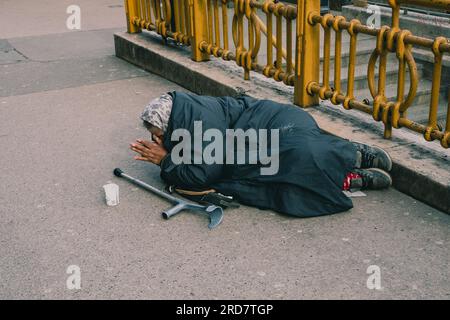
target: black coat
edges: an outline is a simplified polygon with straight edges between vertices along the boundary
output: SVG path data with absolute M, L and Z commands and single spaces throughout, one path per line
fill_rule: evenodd
M 248 97 L 237 98 L 200 96 L 179 92 L 173 92 L 173 105 L 168 127 L 164 140 L 164 145 L 169 152 L 178 142 L 171 142 L 171 133 L 178 128 L 184 128 L 193 134 L 194 121 L 202 121 L 203 131 L 214 127 L 225 135 L 225 129 L 279 129 L 279 172 L 274 175 L 260 175 L 261 165 L 185 164 L 174 165 L 170 155 L 161 162 L 161 178 L 169 184 L 192 189 L 213 188 L 224 194 L 234 196 L 236 200 L 244 204 L 264 209 L 272 209 L 279 212 L 300 217 L 310 217 L 336 213 L 348 210 L 353 207 L 351 200 L 343 194 L 342 189 L 344 178 L 354 167 L 356 159 L 356 148 L 350 142 L 323 132 L 309 114 L 296 106 L 280 104 L 269 100 L 258 100 Z M 211 142 L 204 142 L 203 147 L 207 146 Z

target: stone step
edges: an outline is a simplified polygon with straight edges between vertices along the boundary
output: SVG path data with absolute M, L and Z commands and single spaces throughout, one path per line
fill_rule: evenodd
M 415 99 L 414 103 L 418 105 L 429 104 L 431 97 L 431 81 L 424 80 L 420 82 Z M 386 86 L 385 93 L 388 100 L 392 101 L 396 100 L 397 92 L 397 88 L 396 84 L 391 86 Z M 368 99 L 372 104 L 373 99 L 368 88 L 355 91 L 355 96 L 359 99 Z M 410 86 L 406 86 L 405 93 L 407 94 L 409 87 Z
M 356 66 L 355 75 L 361 70 L 363 74 L 367 74 L 368 63 L 371 55 L 373 51 L 373 48 L 362 47 L 362 49 L 356 52 Z M 341 67 L 346 69 L 346 74 L 348 69 L 349 63 L 349 52 L 343 48 L 343 51 L 341 55 Z M 398 61 L 395 54 L 389 54 L 388 59 L 387 68 L 397 70 L 398 66 Z M 334 68 L 335 61 L 334 50 L 330 54 L 330 67 Z M 258 61 L 263 64 L 266 62 L 267 56 L 260 54 L 258 57 Z M 322 73 L 324 59 L 322 50 L 321 48 L 320 57 L 321 66 L 320 68 Z M 286 62 L 285 64 L 283 60 L 283 67 L 286 68 Z M 421 69 L 421 65 L 417 64 L 418 69 Z
M 371 55 L 375 48 L 375 39 L 358 39 L 356 46 L 356 64 L 366 64 L 369 60 L 370 55 Z M 343 67 L 349 66 L 348 65 L 350 54 L 350 43 L 343 40 L 346 39 L 343 37 L 341 52 L 341 63 Z M 331 63 L 334 63 L 335 59 L 335 44 L 333 39 L 331 42 L 330 53 Z M 323 62 L 323 38 L 320 43 L 320 61 Z M 392 55 L 394 59 L 396 55 Z M 390 54 L 388 57 L 392 58 Z
M 369 60 L 371 54 L 375 48 L 375 37 L 360 34 L 358 35 L 357 48 L 357 64 L 366 64 Z M 350 42 L 350 38 L 344 31 L 342 34 L 342 48 L 341 52 L 342 62 L 342 66 L 344 67 L 348 66 L 349 58 Z M 267 60 L 267 45 L 265 36 L 263 36 L 260 48 L 258 55 L 258 61 L 263 64 L 265 64 Z M 334 63 L 335 41 L 333 31 L 330 43 L 330 49 L 331 63 Z M 321 34 L 320 45 L 320 60 L 323 61 L 323 34 Z M 273 59 L 276 60 L 276 51 L 273 47 Z M 293 39 L 293 47 L 295 51 L 295 39 Z M 395 58 L 395 53 L 393 55 L 388 58 Z M 287 47 L 284 41 L 283 43 L 283 47 Z M 243 43 L 247 44 L 246 39 Z M 285 63 L 284 58 L 283 60 L 283 66 Z M 282 39 L 285 41 L 285 38 Z
M 373 48 L 367 48 L 357 49 L 356 58 L 356 65 L 363 65 L 367 66 L 371 55 L 374 50 Z M 342 67 L 347 67 L 349 64 L 349 52 L 343 52 L 341 55 L 341 63 Z M 398 60 L 395 54 L 392 53 L 388 55 L 388 64 L 396 63 L 397 62 L 398 64 Z M 334 52 L 333 49 L 330 55 L 330 63 L 333 64 L 335 63 L 335 59 Z M 321 51 L 320 60 L 323 64 L 324 57 L 323 59 L 323 54 Z
M 412 105 L 408 109 L 407 114 L 409 119 L 410 119 L 421 124 L 425 124 L 428 122 L 429 110 L 429 102 L 431 95 L 429 91 L 425 87 L 425 89 L 418 90 L 416 97 Z M 444 128 L 447 114 L 447 108 L 448 104 L 446 102 L 444 92 L 441 92 L 441 97 L 438 110 L 438 123 Z M 358 101 L 362 101 L 366 98 L 372 106 L 373 102 L 373 99 L 368 89 L 362 90 L 355 91 L 355 97 Z M 389 101 L 396 101 L 396 89 L 387 89 L 386 91 Z M 345 90 L 341 91 L 345 93 Z
M 356 65 L 355 68 L 355 75 L 354 90 L 360 90 L 368 88 L 367 72 L 367 65 Z M 386 71 L 386 85 L 390 85 L 397 84 L 397 79 L 398 69 L 397 65 L 393 64 L 388 64 Z M 346 89 L 348 81 L 348 67 L 342 67 L 341 70 L 341 87 Z M 334 68 L 330 68 L 330 82 L 331 86 L 334 86 Z M 422 76 L 422 67 L 418 64 L 417 69 L 419 78 L 423 77 Z M 409 86 L 409 71 L 407 68 L 406 77 L 406 86 Z M 376 77 L 376 83 L 378 83 L 378 69 L 375 73 Z M 323 70 L 321 67 L 320 75 L 320 79 L 322 79 Z M 331 67 L 335 67 L 332 64 Z
M 410 11 L 406 13 L 401 9 L 400 20 L 400 28 L 410 30 L 413 35 L 430 38 L 435 38 L 439 36 L 443 36 L 450 39 L 450 20 L 448 16 L 439 16 L 417 13 Z M 369 17 L 373 15 L 373 12 L 364 8 L 351 5 L 342 7 L 342 15 L 346 17 L 347 20 L 356 18 L 360 20 L 361 22 L 366 23 Z M 381 6 L 380 9 L 380 20 L 381 25 L 391 25 L 392 17 L 392 11 L 389 7 Z M 387 0 L 381 1 L 387 6 Z M 425 9 L 429 10 L 429 8 L 421 8 Z
M 430 101 L 431 101 L 431 91 L 432 85 L 431 81 L 426 80 L 422 80 L 419 85 L 416 96 L 412 105 L 408 110 L 408 117 L 413 120 L 418 122 L 421 121 L 427 121 L 428 117 Z M 445 119 L 447 111 L 447 105 L 446 88 L 442 88 L 440 95 L 440 101 L 438 115 L 440 119 Z M 373 99 L 368 89 L 363 89 L 355 91 L 355 98 L 361 101 L 367 98 L 372 105 Z M 395 101 L 397 94 L 397 85 L 391 86 L 386 86 L 386 96 L 389 101 Z M 407 85 L 406 90 L 410 89 Z
M 376 37 L 360 33 L 357 36 L 357 38 L 358 42 L 367 41 L 373 41 L 375 44 L 375 41 Z M 350 43 L 351 38 L 346 30 L 342 31 L 342 39 L 343 43 Z M 331 32 L 331 43 L 334 44 L 335 40 L 335 34 L 336 34 L 333 29 Z M 322 43 L 324 38 L 324 33 L 321 27 L 320 38 Z
M 408 118 L 412 119 L 417 122 L 424 125 L 428 123 L 429 111 L 429 104 L 424 104 L 420 105 L 412 105 L 408 110 Z M 440 128 L 445 128 L 446 117 L 447 113 L 448 104 L 444 100 L 446 99 L 441 99 L 438 110 L 438 124 L 442 127 Z

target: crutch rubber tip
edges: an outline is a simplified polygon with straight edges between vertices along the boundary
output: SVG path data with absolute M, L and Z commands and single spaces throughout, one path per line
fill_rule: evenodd
M 120 168 L 115 168 L 113 172 L 115 176 L 120 177 L 122 176 L 123 172 Z

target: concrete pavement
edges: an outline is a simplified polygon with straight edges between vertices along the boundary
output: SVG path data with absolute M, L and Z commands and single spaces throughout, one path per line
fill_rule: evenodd
M 114 21 L 98 18 L 109 23 L 94 30 L 48 34 L 54 29 L 38 26 L 25 35 L 13 30 L 1 35 L 13 49 L 0 54 L 0 156 L 2 187 L 0 191 L 0 299 L 95 299 L 106 298 L 179 299 L 251 299 L 360 298 L 375 299 L 450 298 L 449 261 L 450 217 L 395 190 L 368 193 L 367 197 L 354 199 L 355 208 L 347 213 L 315 219 L 294 219 L 271 212 L 247 207 L 227 211 L 222 226 L 210 232 L 205 218 L 192 213 L 182 214 L 169 221 L 162 220 L 159 213 L 169 204 L 154 196 L 114 177 L 111 172 L 115 166 L 162 188 L 157 167 L 134 161 L 127 143 L 146 134 L 137 118 L 146 102 L 167 90 L 184 90 L 169 81 L 143 71 L 114 57 L 113 31 L 123 23 L 121 16 Z M 102 187 L 109 180 L 120 185 L 121 204 L 113 209 L 105 205 Z M 70 290 L 66 288 L 67 269 L 72 264 L 81 268 L 81 290 Z M 366 284 L 368 266 L 377 265 L 381 271 L 381 290 L 369 290 Z M 15 17 L 13 13 L 22 8 L 22 3 L 15 8 L 9 0 L 0 4 L 1 22 Z M 103 12 L 106 2 L 100 1 L 87 11 Z M 16 9 L 5 14 L 5 3 Z M 50 9 L 60 1 L 45 1 Z M 59 25 L 56 20 L 48 19 L 48 25 Z M 11 59 L 18 51 L 20 59 Z
M 38 2 L 33 0 L 2 0 L 0 3 L 0 39 L 5 39 L 52 34 L 67 33 L 74 32 L 66 28 L 66 21 L 69 16 L 66 12 L 67 8 L 71 5 L 78 5 L 81 9 L 81 29 L 87 31 L 120 27 L 125 27 L 123 0 L 97 0 L 93 1 L 89 0 L 42 0 Z

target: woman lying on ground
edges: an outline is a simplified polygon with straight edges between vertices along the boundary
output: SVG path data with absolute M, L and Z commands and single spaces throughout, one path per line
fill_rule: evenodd
M 352 201 L 344 194 L 342 190 L 388 188 L 393 181 L 387 172 L 391 170 L 392 162 L 387 152 L 379 148 L 345 140 L 326 133 L 319 128 L 315 121 L 307 112 L 296 106 L 282 104 L 267 100 L 258 100 L 245 96 L 237 98 L 200 96 L 181 92 L 171 92 L 151 101 L 140 117 L 153 136 L 153 142 L 140 139 L 131 144 L 130 148 L 139 154 L 135 159 L 150 162 L 160 166 L 162 179 L 168 184 L 182 189 L 199 190 L 213 189 L 223 194 L 232 196 L 240 203 L 264 209 L 270 209 L 287 214 L 302 217 L 309 217 L 331 214 L 346 211 L 353 207 Z M 237 150 L 234 144 L 230 150 L 226 150 L 227 142 L 221 151 L 217 149 L 212 154 L 217 161 L 217 155 L 223 160 L 212 163 L 200 157 L 193 161 L 198 153 L 206 152 L 213 140 L 227 141 L 231 129 L 239 133 L 251 131 L 269 134 L 265 141 L 257 140 L 257 151 L 244 150 L 247 162 L 238 164 L 224 160 L 230 154 L 234 155 L 243 150 Z M 197 144 L 201 149 L 182 149 L 181 154 L 179 147 L 186 137 L 180 139 L 180 129 L 184 132 L 197 139 Z M 270 155 L 271 159 L 278 162 L 273 171 L 263 174 L 263 169 L 269 171 L 267 159 Z M 195 132 L 200 123 L 202 132 L 214 129 L 208 138 Z M 257 163 L 249 163 L 250 156 L 256 154 Z M 252 142 L 247 141 L 245 145 L 248 149 Z M 180 163 L 179 158 L 190 160 Z

